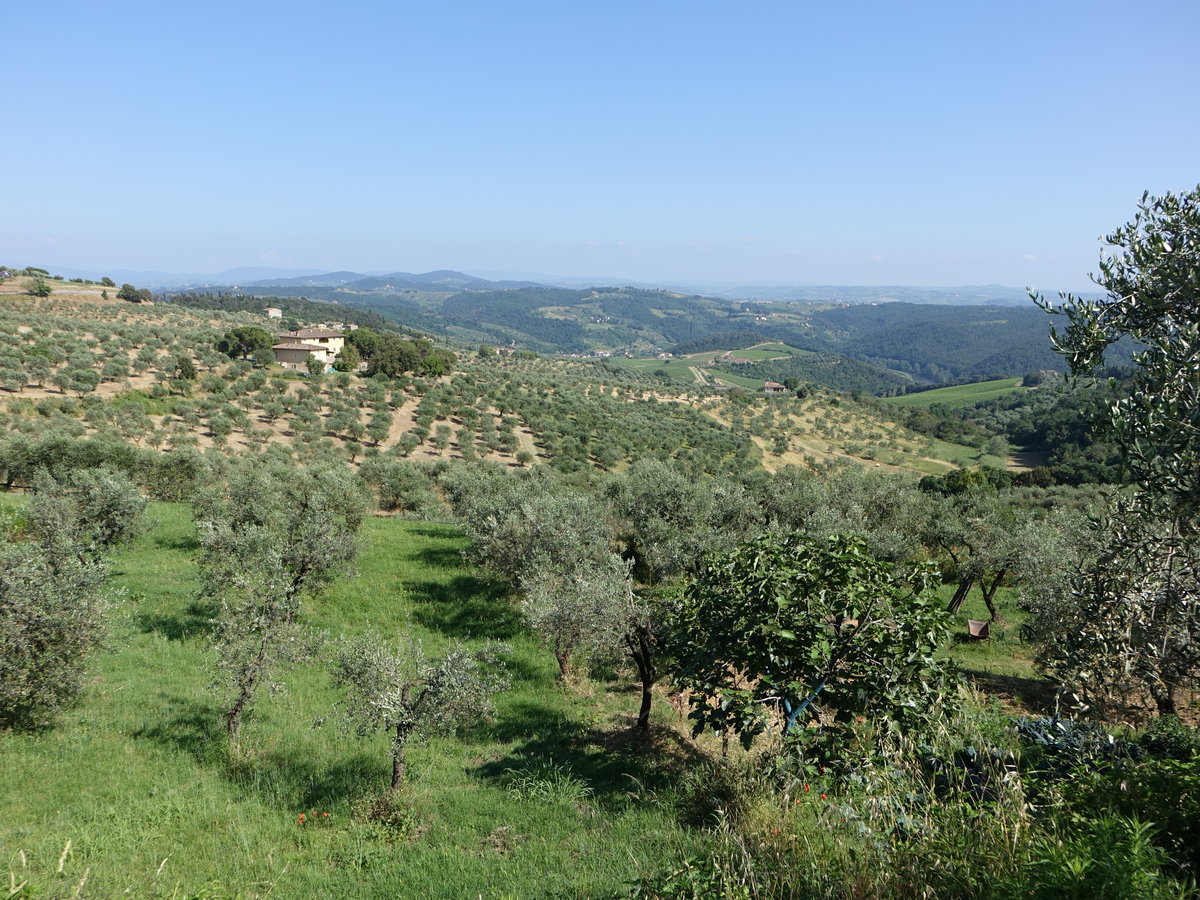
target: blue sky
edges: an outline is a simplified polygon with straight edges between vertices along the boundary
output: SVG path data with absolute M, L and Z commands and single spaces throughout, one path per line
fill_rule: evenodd
M 364 2 L 56 3 L 16 4 L 5 16 L 0 263 L 213 272 L 240 265 L 421 271 L 434 268 L 689 281 L 950 285 L 993 283 L 1079 290 L 1096 267 L 1102 235 L 1129 219 L 1143 191 L 1187 190 L 1200 182 L 1200 2 L 1174 2 L 764 2 L 452 3 Z

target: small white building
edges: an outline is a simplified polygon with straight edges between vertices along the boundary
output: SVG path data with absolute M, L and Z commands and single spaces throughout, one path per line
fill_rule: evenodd
M 768 395 L 775 395 L 787 393 L 787 388 L 783 384 L 771 381 L 766 381 L 764 387 L 764 393 Z
M 281 309 L 272 307 L 268 307 L 263 309 L 264 314 L 270 319 L 281 319 L 283 314 Z

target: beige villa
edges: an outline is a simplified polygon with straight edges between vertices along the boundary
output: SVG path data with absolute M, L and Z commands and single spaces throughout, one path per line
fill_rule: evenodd
M 309 358 L 314 358 L 322 362 L 327 372 L 331 368 L 332 364 L 344 346 L 344 335 L 340 332 L 329 329 L 316 327 L 300 329 L 280 335 L 276 344 L 272 348 L 277 362 L 286 369 L 307 370 Z

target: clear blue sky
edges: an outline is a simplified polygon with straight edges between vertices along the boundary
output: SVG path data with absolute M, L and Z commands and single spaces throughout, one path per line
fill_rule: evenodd
M 1130 218 L 1143 191 L 1183 190 L 1200 183 L 1200 3 L 1193 0 L 1126 2 L 799 2 L 365 2 L 44 2 L 13 4 L 4 15 L 0 214 L 0 263 L 213 272 L 240 265 L 421 271 L 442 268 L 671 280 L 941 285 L 987 283 L 1079 289 L 1096 268 L 1102 235 Z

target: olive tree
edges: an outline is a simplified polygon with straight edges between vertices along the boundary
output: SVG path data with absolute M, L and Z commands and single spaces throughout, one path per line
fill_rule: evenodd
M 816 471 L 790 466 L 783 468 L 760 488 L 760 503 L 764 516 L 771 525 L 783 531 L 800 530 L 821 537 L 842 533 L 852 533 L 861 536 L 873 556 L 895 562 L 913 558 L 921 551 L 921 526 L 930 516 L 931 499 L 905 477 L 852 464 L 841 464 Z
M 367 503 L 362 488 L 346 471 L 335 469 L 275 469 L 253 466 L 236 471 L 225 486 L 199 497 L 197 515 L 202 547 L 200 559 L 201 599 L 216 606 L 214 641 L 221 672 L 218 682 L 227 699 L 224 724 L 231 738 L 236 739 L 245 713 L 261 686 L 279 689 L 276 669 L 309 647 L 299 621 L 303 599 L 318 595 L 336 576 L 348 570 L 358 555 L 358 536 Z
M 1091 373 L 1103 360 L 1107 347 L 1128 337 L 1139 345 L 1129 394 L 1111 402 L 1100 425 L 1118 444 L 1136 491 L 1098 524 L 1100 550 L 1094 565 L 1082 568 L 1064 595 L 1075 610 L 1062 633 L 1043 633 L 1042 663 L 1086 704 L 1100 704 L 1121 692 L 1140 690 L 1152 697 L 1160 714 L 1174 713 L 1176 690 L 1200 677 L 1200 653 L 1194 636 L 1200 632 L 1200 408 L 1200 189 L 1182 193 L 1144 194 L 1133 219 L 1105 238 L 1112 250 L 1102 257 L 1096 281 L 1108 294 L 1098 301 L 1063 294 L 1057 304 L 1035 297 L 1048 312 L 1066 319 L 1066 330 L 1054 333 L 1055 348 L 1070 362 L 1073 375 Z
M 107 600 L 100 590 L 107 570 L 101 561 L 69 554 L 58 556 L 36 544 L 6 540 L 0 547 L 0 727 L 36 727 L 44 724 L 81 692 L 91 654 L 102 643 L 107 631 Z
M 614 653 L 624 646 L 638 671 L 643 697 L 638 719 L 638 730 L 648 730 L 653 686 L 658 678 L 658 628 L 652 605 L 634 591 L 630 563 L 612 551 L 612 530 L 604 510 L 592 496 L 564 489 L 536 472 L 514 476 L 495 469 L 461 469 L 443 481 L 450 499 L 471 538 L 470 558 L 518 584 L 521 591 L 521 608 L 531 628 L 554 654 L 561 678 L 565 679 L 578 659 Z
M 105 468 L 67 472 L 58 480 L 43 470 L 35 475 L 32 495 L 22 519 L 0 544 L 0 726 L 35 726 L 43 724 L 81 691 L 90 656 L 102 643 L 107 631 L 107 600 L 101 590 L 106 574 L 104 552 L 131 539 L 140 528 L 144 502 L 130 483 L 120 475 Z
M 706 549 L 733 547 L 758 525 L 758 512 L 752 500 L 740 485 L 713 479 L 697 481 L 670 464 L 647 458 L 638 461 L 623 474 L 611 480 L 606 491 L 621 523 L 622 536 L 636 564 L 635 573 L 641 582 L 653 584 L 663 583 L 694 571 Z
M 32 494 L 27 508 L 25 528 L 30 535 L 57 558 L 69 555 L 94 560 L 118 546 L 129 543 L 143 530 L 146 502 L 134 485 L 121 474 L 105 466 L 97 468 L 69 470 L 56 477 L 44 470 L 35 474 Z
M 396 647 L 388 647 L 378 635 L 370 633 L 338 644 L 335 654 L 331 680 L 343 698 L 335 709 L 346 726 L 361 736 L 380 731 L 390 733 L 392 765 L 390 787 L 394 792 L 403 786 L 407 768 L 407 751 L 410 745 L 436 734 L 463 730 L 494 713 L 493 696 L 509 686 L 499 657 L 509 649 L 503 644 L 489 644 L 475 652 L 458 643 L 441 655 L 430 655 L 416 638 L 407 637 Z
M 626 629 L 629 565 L 614 554 L 607 554 L 598 559 L 579 558 L 566 560 L 530 572 L 521 580 L 522 594 L 521 607 L 528 624 L 553 653 L 562 679 L 569 676 L 572 662 L 577 656 L 587 658 L 610 652 L 619 646 Z

